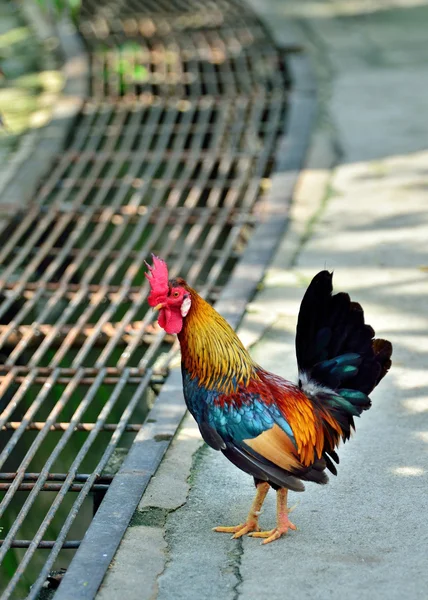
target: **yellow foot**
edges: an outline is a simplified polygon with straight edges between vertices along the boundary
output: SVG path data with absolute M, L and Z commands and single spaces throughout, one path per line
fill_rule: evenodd
M 251 532 L 257 532 L 261 530 L 256 520 L 251 522 L 239 524 L 240 525 L 229 527 L 223 527 L 221 526 L 213 528 L 213 531 L 225 533 L 233 533 L 232 539 L 237 539 Z
M 295 525 L 288 520 L 287 524 L 282 525 L 281 527 L 277 527 L 269 531 L 260 531 L 254 532 L 249 534 L 249 536 L 259 538 L 265 538 L 262 544 L 267 544 L 278 539 L 283 535 L 287 534 L 289 529 L 293 530 L 297 529 Z

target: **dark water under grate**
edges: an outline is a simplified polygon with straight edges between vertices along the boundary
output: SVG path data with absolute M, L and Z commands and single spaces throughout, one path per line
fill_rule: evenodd
M 172 277 L 178 273 L 214 302 L 245 248 L 256 223 L 263 219 L 265 198 L 278 138 L 283 131 L 287 112 L 288 77 L 283 59 L 252 12 L 238 2 L 109 0 L 104 2 L 84 0 L 80 27 L 91 59 L 91 93 L 66 145 L 26 211 L 15 215 L 0 231 L 0 538 L 0 588 L 4 598 L 25 596 L 37 578 L 31 597 L 35 597 L 47 573 L 53 568 L 67 566 L 112 478 L 100 476 L 119 444 L 125 454 L 155 398 L 175 351 L 172 339 L 157 328 L 146 301 L 145 262 L 153 252 L 168 261 Z

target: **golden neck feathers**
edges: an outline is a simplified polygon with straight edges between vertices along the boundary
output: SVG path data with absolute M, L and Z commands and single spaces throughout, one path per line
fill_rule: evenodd
M 189 313 L 184 319 L 182 330 L 178 336 L 181 348 L 183 367 L 193 380 L 197 376 L 199 384 L 209 390 L 215 389 L 224 393 L 232 393 L 240 385 L 247 385 L 251 378 L 257 378 L 256 367 L 247 351 L 227 321 L 209 304 L 198 295 L 193 289 L 189 287 L 192 303 Z

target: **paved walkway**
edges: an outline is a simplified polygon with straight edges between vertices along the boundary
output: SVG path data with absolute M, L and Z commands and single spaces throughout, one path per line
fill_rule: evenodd
M 298 305 L 311 275 L 325 267 L 335 270 L 335 290 L 348 290 L 364 307 L 368 321 L 394 344 L 393 369 L 372 396 L 374 406 L 357 424 L 357 436 L 342 448 L 339 475 L 325 488 L 308 484 L 305 494 L 291 494 L 291 502 L 300 501 L 292 517 L 299 530 L 264 548 L 255 539 L 234 540 L 209 530 L 216 524 L 237 524 L 245 516 L 253 495 L 252 479 L 235 469 L 220 454 L 202 447 L 192 421 L 188 419 L 144 498 L 99 594 L 101 600 L 116 598 L 174 600 L 289 598 L 294 599 L 426 599 L 428 594 L 428 214 L 428 108 L 428 2 L 344 0 L 340 2 L 289 0 L 263 0 L 264 15 L 280 30 L 282 17 L 297 20 L 304 43 L 310 47 L 319 78 L 320 111 L 307 166 L 299 185 L 291 227 L 266 277 L 265 286 L 250 307 L 240 335 L 253 347 L 254 357 L 265 367 L 288 377 L 295 377 L 294 334 Z M 261 519 L 262 525 L 274 526 L 274 496 L 271 492 Z

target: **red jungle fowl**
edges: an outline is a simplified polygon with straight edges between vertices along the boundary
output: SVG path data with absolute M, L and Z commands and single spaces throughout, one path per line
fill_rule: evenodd
M 346 442 L 354 428 L 354 419 L 371 406 L 369 395 L 391 367 L 392 344 L 388 341 L 374 338 L 374 330 L 364 322 L 364 310 L 345 293 L 332 294 L 332 274 L 324 270 L 314 277 L 305 294 L 299 312 L 296 336 L 296 349 L 299 377 L 297 385 L 265 370 L 254 362 L 229 324 L 181 278 L 169 280 L 166 262 L 154 256 L 152 266 L 146 276 L 150 284 L 149 304 L 159 311 L 159 324 L 168 334 L 177 334 L 181 347 L 184 397 L 189 410 L 197 422 L 202 436 L 208 445 L 221 452 L 237 467 L 255 478 L 256 495 L 245 522 L 234 527 L 216 527 L 214 531 L 230 533 L 236 538 L 248 533 L 254 537 L 265 538 L 263 543 L 274 541 L 295 527 L 288 518 L 287 499 L 288 490 L 304 491 L 303 481 L 311 481 L 321 484 L 327 483 L 326 469 L 336 475 L 335 463 L 340 461 L 335 451 L 341 439 Z M 270 486 L 277 491 L 277 527 L 269 531 L 261 531 L 257 519 Z

